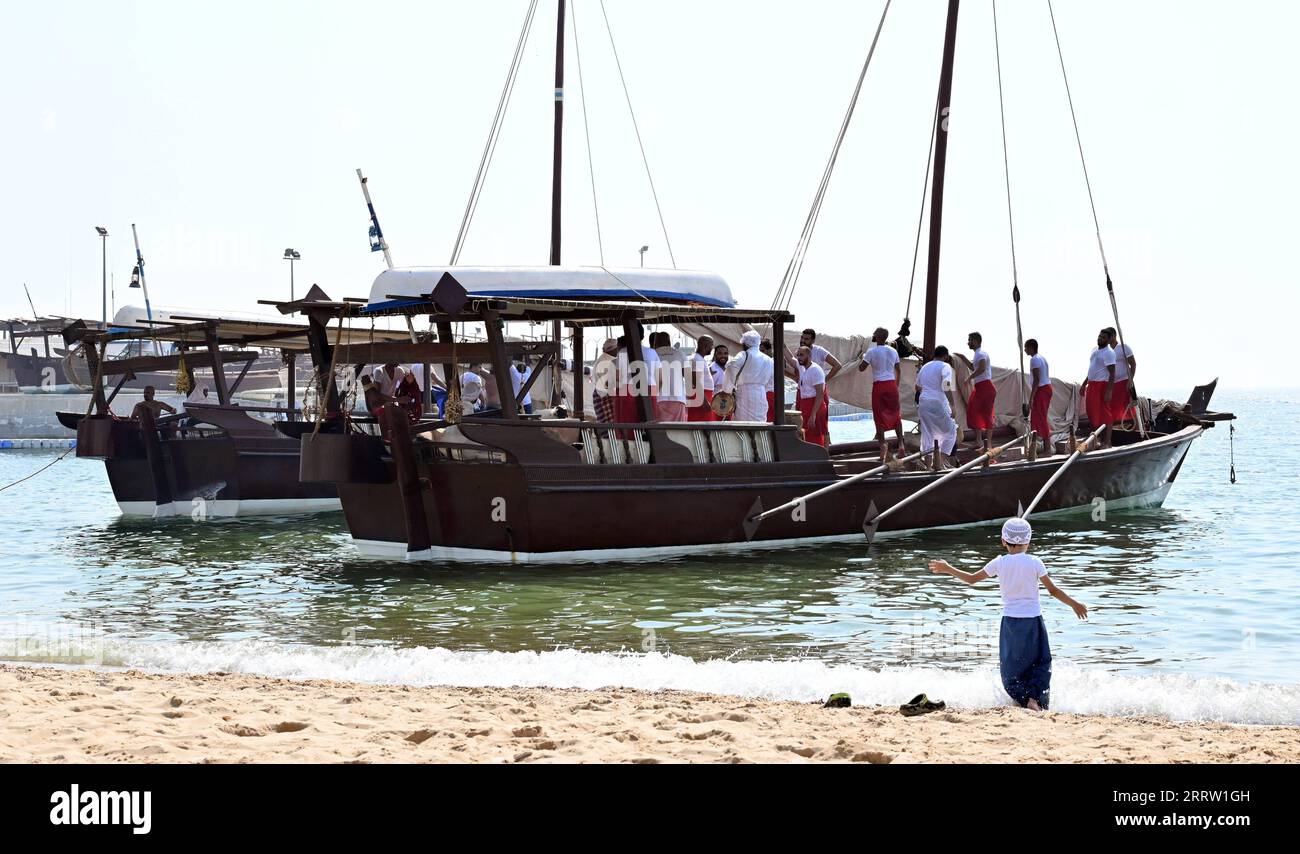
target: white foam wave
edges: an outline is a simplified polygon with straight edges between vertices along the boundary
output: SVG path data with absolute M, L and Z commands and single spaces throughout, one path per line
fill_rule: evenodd
M 670 689 L 778 700 L 814 701 L 836 692 L 848 691 L 856 704 L 897 705 L 922 692 L 955 708 L 977 709 L 1008 705 L 995 668 L 955 670 L 921 667 L 872 669 L 807 660 L 764 661 L 694 660 L 680 655 L 596 652 L 573 650 L 503 652 L 364 646 L 299 646 L 256 641 L 153 644 L 104 640 L 94 656 L 82 656 L 78 662 L 168 672 L 193 673 L 227 672 L 295 679 L 322 679 L 381 684 L 438 685 L 470 687 L 547 687 L 593 689 L 620 687 L 649 691 Z M 1051 685 L 1054 711 L 1121 716 L 1151 716 L 1180 721 L 1217 721 L 1242 724 L 1300 725 L 1300 686 L 1237 682 L 1227 679 L 1162 674 L 1136 675 L 1076 667 L 1058 660 Z M 31 650 L 17 658 L 27 661 L 70 661 Z

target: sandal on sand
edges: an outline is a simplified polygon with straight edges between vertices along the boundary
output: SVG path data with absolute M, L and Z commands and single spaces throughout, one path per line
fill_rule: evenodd
M 900 713 L 904 716 L 909 717 L 923 715 L 931 712 L 943 710 L 947 707 L 944 701 L 935 702 L 928 699 L 927 695 L 920 694 L 907 703 L 900 706 Z

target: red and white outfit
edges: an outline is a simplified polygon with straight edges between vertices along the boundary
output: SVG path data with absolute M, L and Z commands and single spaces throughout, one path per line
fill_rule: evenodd
M 688 364 L 692 380 L 687 403 L 687 421 L 692 422 L 716 421 L 716 417 L 711 406 L 715 388 L 714 374 L 706 357 L 697 352 L 690 357 Z
M 803 417 L 804 435 L 805 441 L 823 446 L 828 444 L 828 399 L 825 392 L 825 371 L 813 361 L 807 367 L 799 364 L 798 397 L 798 408 Z M 819 385 L 822 391 L 820 406 L 816 408 Z
M 685 422 L 687 418 L 686 409 L 687 403 L 685 377 L 680 352 L 671 346 L 658 348 L 656 352 L 658 360 L 655 366 L 657 377 L 658 396 L 655 403 L 655 419 L 661 422 Z
M 994 427 L 994 412 L 996 397 L 996 388 L 992 382 L 991 359 L 982 347 L 975 350 L 971 363 L 977 368 L 983 363 L 983 368 L 972 374 L 971 379 L 973 386 L 967 405 L 967 421 L 969 429 L 978 430 L 988 430 Z
M 1030 424 L 1032 430 L 1039 435 L 1050 445 L 1052 433 L 1048 417 L 1053 393 L 1053 389 L 1048 362 L 1042 355 L 1036 354 L 1031 359 L 1031 383 L 1034 369 L 1038 371 L 1038 385 L 1033 389 Z
M 897 351 L 891 346 L 886 344 L 872 347 L 862 357 L 863 363 L 869 365 L 872 371 L 872 418 L 879 432 L 883 432 L 896 429 L 901 427 L 901 407 L 896 371 L 900 360 Z
M 637 396 L 648 396 L 651 421 L 655 416 L 655 396 L 657 389 L 656 374 L 660 357 L 650 348 L 642 347 L 643 361 L 629 364 L 627 349 L 621 349 L 618 356 L 618 392 L 615 401 L 615 420 L 619 423 L 640 423 L 642 419 L 638 408 Z
M 1114 420 L 1111 408 L 1105 399 L 1106 390 L 1111 384 L 1111 374 L 1108 369 L 1116 366 L 1115 352 L 1108 346 L 1092 350 L 1087 380 L 1086 397 L 1086 412 L 1089 421 L 1094 428 L 1112 424 Z M 1118 383 L 1114 388 L 1118 391 Z
M 773 423 L 775 414 L 775 396 L 774 392 L 775 384 L 775 361 L 772 369 L 768 376 L 766 393 L 767 401 L 767 423 Z
M 1128 363 L 1128 359 L 1133 357 L 1133 350 L 1125 344 L 1113 348 L 1116 360 L 1115 367 L 1115 386 L 1112 394 L 1111 407 L 1112 420 L 1117 423 L 1128 420 L 1132 402 L 1130 390 L 1130 375 Z

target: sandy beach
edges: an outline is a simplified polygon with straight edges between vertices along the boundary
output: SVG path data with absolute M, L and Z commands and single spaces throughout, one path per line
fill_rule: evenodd
M 1300 762 L 1300 727 L 1250 727 L 1222 724 L 1182 724 L 1151 718 L 1112 718 L 1004 709 L 944 711 L 909 720 L 891 708 L 823 709 L 818 705 L 677 692 L 646 693 L 628 690 L 498 689 L 384 686 L 322 681 L 299 682 L 242 675 L 171 675 L 79 669 L 0 666 L 0 762 L 217 762 L 398 763 L 421 762 L 861 762 L 877 764 L 916 762 L 1140 762 Z

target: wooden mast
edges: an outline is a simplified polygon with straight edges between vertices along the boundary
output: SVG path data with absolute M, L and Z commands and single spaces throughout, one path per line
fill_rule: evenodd
M 553 175 L 551 221 L 550 265 L 560 265 L 561 255 L 562 146 L 564 83 L 564 44 L 566 5 L 566 0 L 558 0 L 558 14 L 556 40 L 555 69 L 554 141 L 553 150 Z
M 937 343 L 937 319 L 942 220 L 946 159 L 959 0 L 949 0 L 936 121 L 932 191 L 923 350 L 927 356 L 932 355 Z
M 558 8 L 555 63 L 555 96 L 554 119 L 553 172 L 551 224 L 550 266 L 561 265 L 561 249 L 562 173 L 563 147 L 562 143 L 564 84 L 564 44 L 566 9 L 566 0 L 558 0 Z M 551 373 L 552 390 L 550 404 L 555 407 L 560 404 L 562 379 L 560 360 L 556 358 Z M 552 334 L 557 346 L 561 346 L 562 324 L 556 320 L 552 325 Z M 575 360 L 580 359 L 580 354 L 575 354 Z

